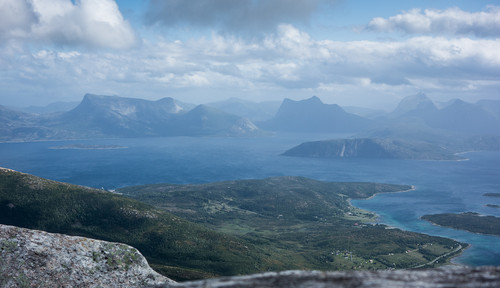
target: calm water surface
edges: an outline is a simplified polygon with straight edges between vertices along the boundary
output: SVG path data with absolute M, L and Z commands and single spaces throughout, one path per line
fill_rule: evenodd
M 359 200 L 351 202 L 356 206 L 376 212 L 380 216 L 378 222 L 408 230 L 447 237 L 472 244 L 471 248 L 454 261 L 470 265 L 500 265 L 500 237 L 480 235 L 462 231 L 438 227 L 419 219 L 423 214 L 470 211 L 500 217 L 500 209 L 487 207 L 486 203 L 500 205 L 500 198 L 483 197 L 483 193 L 500 193 L 500 152 L 474 152 L 465 154 L 469 161 L 438 161 L 300 158 L 279 156 L 286 150 L 304 141 L 334 138 L 342 135 L 284 135 L 256 138 L 196 138 L 186 137 L 44 142 L 22 143 L 0 143 L 0 166 L 50 179 L 99 188 L 112 189 L 127 186 L 154 183 L 203 183 L 239 179 L 252 179 L 287 175 L 300 176 L 329 181 L 360 181 L 415 185 L 417 189 L 410 192 L 378 195 L 370 200 Z M 109 145 L 126 145 L 127 149 L 84 150 L 68 149 L 49 149 L 53 147 L 70 144 Z

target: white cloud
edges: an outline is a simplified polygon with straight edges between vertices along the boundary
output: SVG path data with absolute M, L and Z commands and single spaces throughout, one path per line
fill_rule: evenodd
M 211 38 L 192 39 L 188 41 L 172 41 L 144 42 L 139 49 L 130 49 L 115 53 L 91 50 L 58 51 L 45 48 L 34 52 L 12 48 L 0 50 L 0 64 L 8 69 L 0 70 L 0 95 L 31 93 L 36 90 L 59 96 L 58 100 L 71 94 L 77 100 L 87 92 L 156 99 L 167 96 L 195 99 L 199 102 L 206 102 L 213 98 L 246 95 L 278 98 L 295 96 L 302 98 L 317 95 L 327 100 L 335 94 L 346 99 L 368 97 L 392 97 L 408 95 L 421 91 L 437 94 L 451 95 L 455 98 L 467 93 L 476 97 L 497 91 L 500 87 L 500 55 L 495 51 L 500 51 L 500 39 L 483 39 L 428 37 L 415 37 L 400 41 L 357 41 L 345 42 L 325 40 L 318 41 L 306 33 L 290 25 L 282 25 L 272 34 L 258 40 L 243 40 L 232 36 L 213 34 Z M 336 102 L 344 104 L 341 100 L 336 98 Z M 17 51 L 14 58 L 11 51 Z
M 14 39 L 28 41 L 37 41 L 48 44 L 112 48 L 117 49 L 127 48 L 135 44 L 136 38 L 133 30 L 128 22 L 124 20 L 114 0 L 78 0 L 74 3 L 70 0 L 0 0 L 0 38 L 8 40 Z
M 36 16 L 33 11 L 31 6 L 28 2 L 24 1 L 14 0 L 0 0 L 0 39 L 8 39 L 12 37 L 26 37 L 27 32 L 30 28 L 30 25 L 36 21 Z
M 474 35 L 478 37 L 500 37 L 500 6 L 488 6 L 485 11 L 477 12 L 470 12 L 464 11 L 458 8 L 451 8 L 444 10 L 425 9 L 423 12 L 421 9 L 413 9 L 386 19 L 378 17 L 371 20 L 367 27 L 372 30 L 390 32 L 390 31 L 399 30 L 409 34 L 439 34 L 462 35 Z

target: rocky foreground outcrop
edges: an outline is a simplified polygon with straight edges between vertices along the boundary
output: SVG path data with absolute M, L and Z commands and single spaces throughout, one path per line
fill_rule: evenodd
M 500 287 L 500 267 L 446 267 L 428 270 L 399 270 L 338 272 L 296 271 L 273 272 L 244 276 L 227 277 L 180 283 L 175 282 L 154 272 L 148 265 L 144 257 L 135 249 L 127 245 L 102 241 L 86 238 L 62 235 L 4 225 L 0 225 L 0 287 L 113 287 L 202 288 L 259 287 L 265 288 L 278 287 L 340 287 L 344 288 L 365 287 L 393 288 L 398 287 L 452 287 L 463 288 Z
M 157 273 L 150 268 L 145 258 L 134 248 L 123 244 L 101 241 L 87 238 L 70 236 L 20 228 L 12 226 L 0 225 L 0 287 L 141 287 L 163 283 L 169 283 L 173 281 Z
M 341 288 L 437 288 L 469 288 L 500 287 L 500 267 L 485 267 L 477 268 L 456 267 L 414 271 L 400 270 L 336 272 L 302 271 L 288 271 L 277 273 L 272 272 L 254 275 L 224 278 L 182 283 L 175 283 L 156 287 L 163 287 L 204 288 L 208 287 L 215 288 L 249 288 L 253 287 L 268 288 L 284 287 L 289 288 L 324 288 L 328 287 Z

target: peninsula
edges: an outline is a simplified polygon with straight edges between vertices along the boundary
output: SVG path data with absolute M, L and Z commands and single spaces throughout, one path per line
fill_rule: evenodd
M 191 185 L 157 184 L 122 188 L 117 190 L 124 195 L 168 211 L 180 217 L 205 226 L 216 231 L 240 237 L 259 247 L 273 256 L 274 260 L 288 262 L 301 269 L 334 270 L 380 269 L 397 268 L 432 267 L 444 263 L 469 245 L 447 239 L 390 228 L 384 225 L 374 224 L 374 214 L 349 205 L 349 199 L 366 199 L 378 193 L 391 193 L 411 190 L 413 186 L 358 182 L 326 182 L 300 177 L 287 176 L 262 179 L 230 181 Z

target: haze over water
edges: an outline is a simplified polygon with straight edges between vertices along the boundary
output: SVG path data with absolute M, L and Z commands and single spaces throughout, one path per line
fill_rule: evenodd
M 379 215 L 379 222 L 407 230 L 448 237 L 473 245 L 461 256 L 456 258 L 455 262 L 472 265 L 500 265 L 500 237 L 481 235 L 436 226 L 418 218 L 426 214 L 453 212 L 457 213 L 469 211 L 500 217 L 500 209 L 484 206 L 490 204 L 500 205 L 500 198 L 484 197 L 484 193 L 500 193 L 500 152 L 474 152 L 465 154 L 469 161 L 432 161 L 364 159 L 320 159 L 279 156 L 286 150 L 306 140 L 324 139 L 340 137 L 346 135 L 304 135 L 278 134 L 272 137 L 250 138 L 228 138 L 210 137 L 200 138 L 184 137 L 42 142 L 24 143 L 0 143 L 0 166 L 50 179 L 98 188 L 111 189 L 133 185 L 160 183 L 202 183 L 241 179 L 255 179 L 276 176 L 302 176 L 325 181 L 358 181 L 416 185 L 416 191 L 391 194 L 381 194 L 369 200 L 351 201 L 355 206 L 375 212 Z M 128 147 L 124 149 L 83 150 L 79 149 L 49 149 L 53 147 L 72 144 L 105 145 L 118 145 Z

